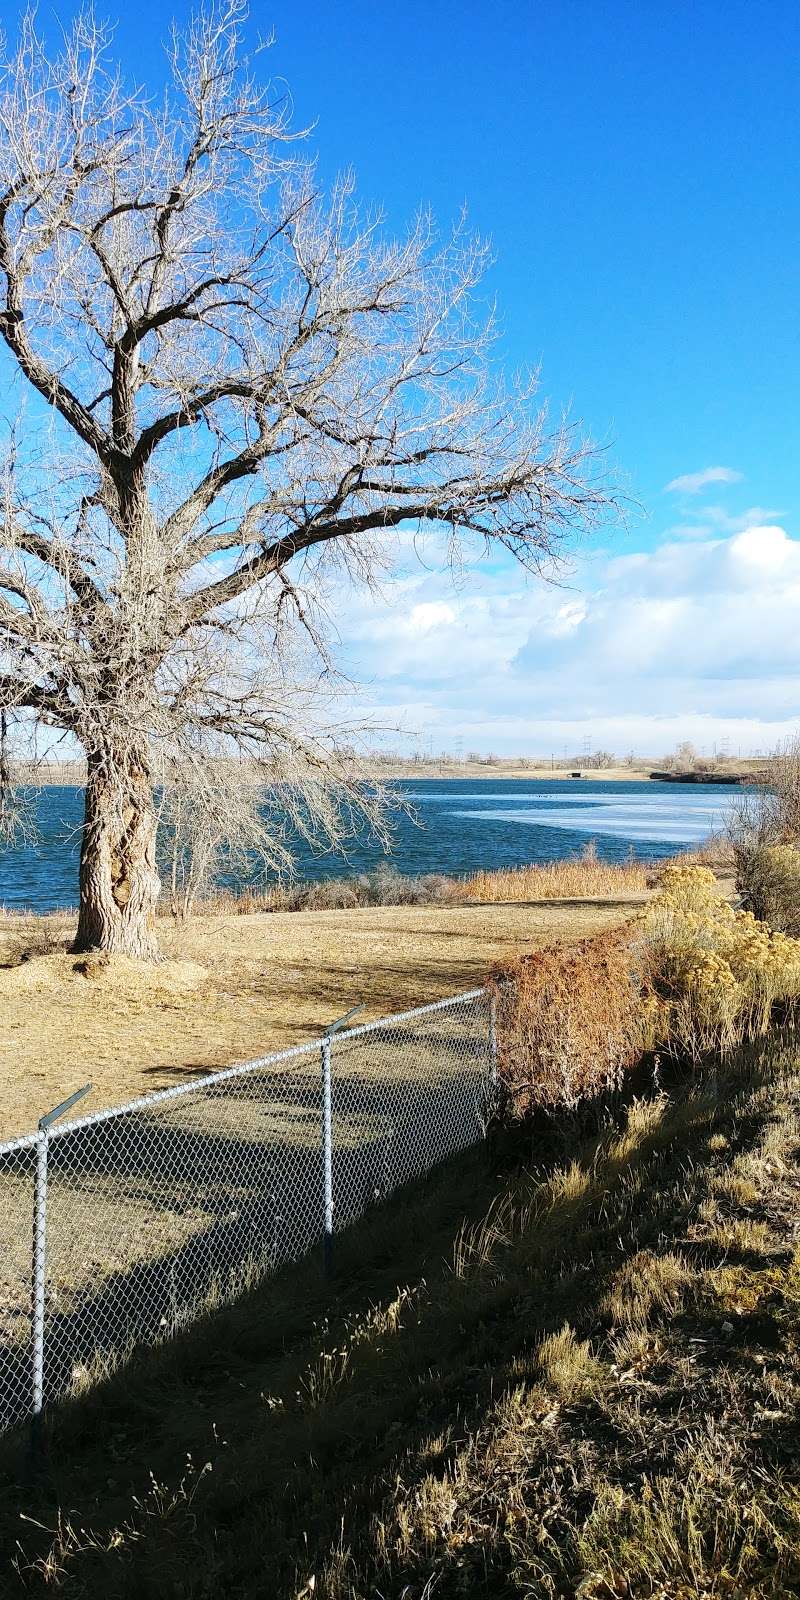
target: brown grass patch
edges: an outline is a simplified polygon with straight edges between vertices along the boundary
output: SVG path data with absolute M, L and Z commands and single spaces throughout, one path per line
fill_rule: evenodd
M 93 981 L 74 971 L 75 958 L 63 953 L 75 926 L 67 916 L 45 919 L 59 952 L 0 970 L 0 1138 L 28 1132 L 44 1112 L 89 1078 L 95 1086 L 86 1109 L 97 1110 L 224 1066 L 318 1037 L 323 1028 L 354 1005 L 363 1004 L 365 1021 L 481 986 L 493 967 L 515 954 L 575 940 L 618 923 L 626 911 L 614 907 L 434 906 L 268 915 L 197 916 L 180 925 L 163 924 L 158 933 L 166 960 L 159 969 L 139 965 L 124 984 L 102 974 Z M 24 945 L 36 933 L 41 919 L 9 918 L 15 940 Z M 206 973 L 197 983 L 166 986 L 166 977 L 188 965 Z
M 558 1332 L 547 1337 L 538 1348 L 537 1359 L 544 1380 L 556 1393 L 561 1400 L 569 1403 L 587 1395 L 598 1382 L 601 1371 L 600 1365 L 594 1358 L 588 1341 L 579 1341 L 568 1322 Z
M 673 1315 L 681 1309 L 687 1286 L 692 1282 L 692 1275 L 679 1255 L 667 1252 L 660 1255 L 646 1249 L 631 1257 L 618 1271 L 600 1308 L 615 1328 L 645 1330 L 651 1320 Z
M 168 960 L 152 968 L 120 954 L 101 959 L 64 954 L 50 954 L 27 959 L 3 974 L 3 994 L 10 1009 L 16 997 L 38 994 L 54 997 L 69 991 L 82 998 L 90 984 L 119 1000 L 148 1000 L 176 997 L 193 992 L 209 978 L 208 971 L 196 961 Z

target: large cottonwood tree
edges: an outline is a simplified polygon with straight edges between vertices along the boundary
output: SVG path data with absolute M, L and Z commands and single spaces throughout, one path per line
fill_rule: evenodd
M 439 529 L 453 552 L 471 536 L 537 567 L 609 509 L 594 452 L 566 425 L 551 430 L 531 401 L 533 384 L 506 390 L 490 373 L 491 321 L 475 301 L 486 249 L 459 229 L 442 245 L 424 215 L 398 243 L 356 205 L 349 179 L 324 196 L 291 128 L 285 97 L 252 77 L 240 47 L 241 0 L 220 0 L 171 39 L 167 94 L 132 89 L 110 62 L 111 39 L 89 12 L 79 16 L 56 53 L 49 54 L 30 15 L 6 58 L 0 88 L 0 331 L 6 388 L 0 519 L 0 709 L 63 731 L 86 753 L 87 773 L 77 944 L 152 957 L 157 883 L 155 794 L 170 771 L 192 772 L 215 795 L 214 770 L 235 753 L 255 761 L 308 823 L 335 840 L 341 811 L 369 805 L 320 706 L 327 628 L 320 595 L 346 606 L 351 583 L 368 582 L 420 535 Z M 296 652 L 297 629 L 313 642 L 323 664 L 316 682 Z

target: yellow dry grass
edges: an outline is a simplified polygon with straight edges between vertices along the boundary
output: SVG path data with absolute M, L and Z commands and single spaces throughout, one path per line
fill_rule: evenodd
M 637 900 L 621 898 L 591 905 L 378 907 L 344 911 L 198 916 L 184 926 L 160 925 L 159 933 L 166 961 L 152 969 L 118 958 L 89 978 L 82 975 L 65 949 L 73 926 L 68 917 L 46 919 L 47 937 L 61 949 L 0 970 L 0 1138 L 30 1131 L 40 1114 L 87 1080 L 95 1085 L 86 1109 L 99 1109 L 223 1066 L 315 1037 L 322 1027 L 358 1003 L 364 1003 L 364 1021 L 480 985 L 495 964 L 548 944 L 570 942 L 619 923 L 636 908 Z M 0 951 L 41 938 L 43 919 L 0 921 Z
M 484 903 L 497 903 L 507 901 L 525 901 L 606 898 L 617 895 L 643 894 L 647 888 L 648 870 L 644 862 L 603 862 L 587 851 L 582 857 L 557 861 L 541 865 L 525 865 L 504 870 L 480 871 L 454 884 L 454 893 L 463 900 Z

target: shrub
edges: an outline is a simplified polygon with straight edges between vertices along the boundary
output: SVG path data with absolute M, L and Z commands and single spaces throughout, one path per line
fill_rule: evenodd
M 493 979 L 497 1001 L 499 1077 L 514 1116 L 539 1107 L 572 1106 L 619 1086 L 624 1073 L 640 1058 L 645 1040 L 641 982 L 628 933 L 613 932 L 570 946 L 532 952 L 498 971 Z
M 516 1116 L 540 1107 L 573 1106 L 620 1086 L 625 1073 L 650 1050 L 696 1061 L 703 1055 L 721 1053 L 767 1032 L 778 1004 L 792 1009 L 800 998 L 800 942 L 756 919 L 749 910 L 737 910 L 720 894 L 713 870 L 681 860 L 662 869 L 662 888 L 639 917 L 638 924 L 570 946 L 533 952 L 494 974 L 498 1022 L 498 1069 L 507 1104 Z
M 736 910 L 720 895 L 713 872 L 708 868 L 678 863 L 663 870 L 661 890 L 641 916 L 638 953 L 645 984 L 643 1001 L 648 1045 L 695 1058 L 707 1051 L 722 1051 L 767 1032 L 777 1001 L 792 1005 L 800 996 L 800 943 L 756 919 L 749 909 Z
M 450 897 L 454 881 L 439 873 L 415 877 L 402 875 L 389 863 L 383 863 L 371 872 L 348 878 L 334 878 L 294 883 L 276 883 L 261 889 L 246 888 L 238 892 L 219 890 L 206 896 L 199 906 L 205 914 L 249 914 L 259 912 L 292 912 L 308 910 L 341 910 L 367 906 L 419 905 L 445 901 Z
M 447 899 L 453 886 L 451 880 L 440 874 L 416 876 L 403 876 L 389 863 L 381 863 L 378 867 L 357 880 L 360 892 L 360 903 L 373 906 L 424 905 Z
M 750 910 L 755 917 L 769 924 L 774 929 L 796 936 L 800 933 L 800 851 L 791 844 L 763 844 L 750 849 L 740 848 L 738 855 L 738 868 L 737 881 L 744 908 Z
M 297 897 L 298 909 L 309 910 L 333 910 L 350 909 L 358 906 L 361 902 L 357 886 L 352 880 L 342 879 L 329 879 L 305 885 L 302 894 Z

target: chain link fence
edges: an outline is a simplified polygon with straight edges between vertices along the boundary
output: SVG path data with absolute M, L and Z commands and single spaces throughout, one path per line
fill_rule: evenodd
M 322 1241 L 329 1265 L 335 1233 L 403 1183 L 480 1139 L 485 1130 L 495 1070 L 493 1003 L 487 991 L 480 990 L 342 1032 L 333 1028 L 316 1043 L 298 1046 L 96 1114 L 57 1124 L 44 1117 L 37 1133 L 0 1146 L 0 1430 L 40 1413 L 45 1405 L 90 1383 L 138 1345 L 170 1336 L 200 1312 L 225 1301 Z

